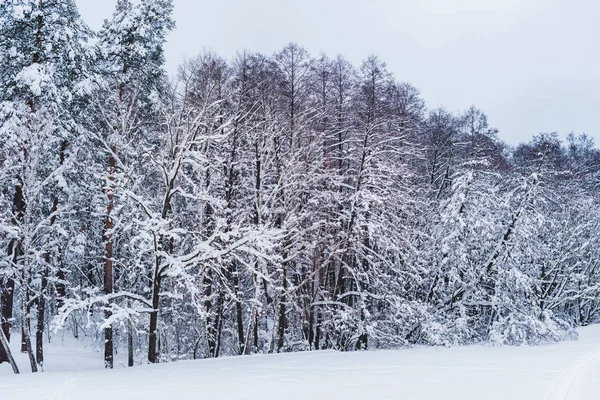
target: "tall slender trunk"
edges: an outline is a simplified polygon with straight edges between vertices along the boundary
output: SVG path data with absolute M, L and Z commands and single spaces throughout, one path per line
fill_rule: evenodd
M 261 278 L 257 273 L 253 273 L 254 292 L 254 296 L 252 304 L 252 309 L 249 326 L 248 325 L 247 335 L 244 347 L 244 354 L 249 355 L 253 351 L 258 351 L 258 322 L 259 310 L 257 305 L 260 301 L 260 296 L 261 288 L 260 284 Z M 258 266 L 255 262 L 255 270 L 257 270 Z M 252 343 L 255 346 L 252 350 Z
M 314 321 L 315 317 L 314 312 L 314 307 L 308 302 L 305 307 L 308 307 L 308 323 L 306 328 L 305 337 L 307 340 L 309 344 L 309 349 L 312 350 L 314 345 L 315 336 L 314 325 Z
M 253 340 L 258 338 L 257 337 L 258 314 L 258 310 L 255 306 L 252 311 L 250 319 L 250 323 L 248 327 L 248 332 L 243 349 L 243 353 L 241 354 L 247 355 L 251 354 L 252 350 L 256 351 L 257 345 L 254 345 L 255 349 L 252 349 L 253 345 Z
M 56 284 L 56 308 L 59 309 L 64 305 L 64 300 L 66 296 L 66 278 L 62 263 L 62 255 L 60 255 L 60 261 L 57 269 L 56 276 L 57 281 Z
M 221 344 L 222 324 L 223 314 L 223 310 L 225 299 L 225 293 L 222 287 L 219 286 L 218 291 L 218 295 L 216 307 L 216 313 L 212 331 L 214 332 L 213 344 L 211 348 L 211 352 L 210 356 L 216 358 L 219 356 Z
M 36 362 L 31 342 L 30 333 L 30 319 L 29 292 L 27 288 L 22 288 L 21 299 L 21 308 L 22 338 L 22 350 L 24 349 L 28 356 L 30 362 L 32 373 L 34 373 L 38 371 Z M 23 276 L 23 283 L 28 281 L 27 277 Z
M 250 324 L 248 328 L 247 338 L 244 348 L 244 354 L 248 355 L 252 351 L 257 352 L 259 343 L 258 331 L 259 319 L 259 309 L 257 304 L 260 302 L 262 277 L 257 273 L 253 273 L 254 289 L 254 299 L 252 309 Z M 261 161 L 258 140 L 254 142 L 255 158 L 254 207 L 253 221 L 255 228 L 259 228 L 260 223 L 261 191 L 262 184 Z M 255 263 L 255 270 L 258 271 L 258 263 Z M 268 299 L 268 294 L 265 289 L 265 294 Z M 251 341 L 253 345 L 253 350 L 251 347 Z
M 0 327 L 8 344 L 10 337 L 13 313 L 14 294 L 15 284 L 14 280 L 10 277 L 5 279 L 5 285 L 1 288 L 0 293 L 1 314 L 0 317 Z M 0 363 L 10 361 L 8 351 L 5 350 L 5 347 L 0 347 Z M 17 251 L 12 244 L 9 247 L 9 254 Z M 15 253 L 13 259 L 17 258 Z
M 244 354 L 245 350 L 245 341 L 243 319 L 243 311 L 242 302 L 240 299 L 241 293 L 239 289 L 239 280 L 237 264 L 232 266 L 233 271 L 232 276 L 233 283 L 236 299 L 235 298 L 236 308 L 236 317 L 238 338 L 239 352 L 240 355 Z
M 212 331 L 212 320 L 211 316 L 212 312 L 212 300 L 211 302 L 212 294 L 212 269 L 208 269 L 205 274 L 203 280 L 203 284 L 205 287 L 205 298 L 208 300 L 205 300 L 204 305 L 206 312 L 206 318 L 204 322 L 205 350 L 205 355 L 207 358 L 212 356 L 214 352 L 214 334 Z
M 285 338 L 285 331 L 287 323 L 287 316 L 286 297 L 285 293 L 288 287 L 287 274 L 287 261 L 282 266 L 281 276 L 282 292 L 279 300 L 278 315 L 278 321 L 277 328 L 278 326 L 277 339 L 277 353 L 281 352 L 284 346 Z M 285 253 L 283 257 L 287 258 L 287 253 Z
M 6 286 L 2 291 L 1 301 L 2 307 L 1 325 L 8 342 L 10 342 L 10 336 L 12 324 L 14 301 L 14 295 L 15 283 L 14 278 L 8 277 L 6 280 Z M 12 222 L 14 226 L 19 226 L 23 218 L 25 210 L 25 203 L 23 195 L 23 184 L 20 175 L 17 179 L 19 183 L 15 188 L 15 193 L 13 199 L 13 217 Z M 8 258 L 11 259 L 13 267 L 16 268 L 21 261 L 20 259 L 23 255 L 23 251 L 20 239 L 13 239 L 8 247 Z M 8 361 L 6 352 L 0 352 L 0 360 Z
M 316 325 L 314 343 L 314 348 L 315 350 L 319 350 L 321 349 L 320 345 L 321 335 L 321 319 L 322 319 L 321 315 L 320 308 L 317 308 L 315 312 L 316 316 Z
M 6 356 L 6 360 L 11 366 L 15 374 L 19 374 L 19 370 L 10 350 L 9 343 L 3 329 L 0 329 L 0 352 Z M 0 362 L 5 362 L 3 361 L 0 360 Z
M 104 280 L 104 292 L 107 296 L 113 292 L 113 231 L 114 226 L 112 213 L 114 208 L 114 198 L 115 166 L 116 162 L 115 157 L 116 147 L 113 145 L 111 155 L 109 159 L 109 166 L 110 170 L 109 181 L 109 186 L 107 192 L 108 203 L 107 210 L 104 236 L 105 244 L 105 257 Z M 113 368 L 114 349 L 113 348 L 113 331 L 112 326 L 107 326 L 104 331 L 105 336 L 104 349 L 104 356 L 105 368 Z M 105 320 L 109 320 L 112 314 L 108 306 L 105 312 Z
M 39 366 L 43 368 L 44 359 L 43 340 L 43 335 L 45 327 L 45 313 L 46 299 L 45 297 L 48 285 L 49 267 L 51 260 L 51 254 L 47 251 L 44 255 L 44 259 L 46 266 L 43 273 L 41 283 L 41 288 L 37 304 L 37 317 L 38 315 L 36 334 L 36 359 Z M 56 221 L 59 202 L 58 196 L 54 196 L 53 205 L 51 210 L 50 227 L 54 226 Z M 65 156 L 65 152 L 68 142 L 64 140 L 62 141 L 59 156 L 59 164 L 64 166 Z M 64 282 L 63 284 L 62 290 L 64 295 Z
M 156 257 L 154 275 L 152 281 L 152 311 L 150 314 L 149 339 L 148 360 L 151 363 L 155 363 L 159 362 L 157 348 L 157 335 L 158 315 L 160 287 L 160 259 Z
M 158 337 L 158 317 L 160 302 L 160 294 L 162 279 L 161 257 L 157 254 L 165 240 L 163 236 L 157 237 L 155 235 L 154 242 L 155 262 L 153 275 L 152 278 L 152 311 L 150 314 L 149 339 L 148 352 L 148 361 L 151 363 L 159 363 L 160 345 L 160 341 Z M 167 199 L 163 207 L 162 216 L 163 220 L 167 215 L 171 205 Z M 173 254 L 173 242 L 169 241 L 167 246 L 169 253 Z M 173 181 L 171 181 L 170 185 L 172 190 Z
M 26 338 L 30 336 L 31 332 L 30 331 L 30 323 L 24 324 L 26 323 L 22 323 L 21 332 L 21 352 L 24 353 L 28 353 L 28 348 Z M 25 314 L 30 317 L 30 312 L 31 310 L 29 305 L 27 305 L 25 309 L 26 310 Z
M 45 268 L 42 278 L 41 283 L 41 288 L 38 300 L 37 301 L 37 314 L 36 341 L 36 360 L 38 365 L 43 369 L 44 358 L 43 341 L 43 336 L 45 325 L 45 307 L 46 303 L 45 294 L 47 289 L 48 283 L 48 268 Z M 45 259 L 46 263 L 49 263 L 49 255 L 46 255 Z
M 128 354 L 128 366 L 133 368 L 134 364 L 134 358 L 133 337 L 133 328 L 131 320 L 127 320 L 127 332 Z

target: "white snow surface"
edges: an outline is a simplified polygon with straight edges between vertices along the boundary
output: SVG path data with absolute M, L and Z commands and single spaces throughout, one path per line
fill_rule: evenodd
M 119 367 L 109 371 L 102 369 L 102 355 L 73 340 L 64 340 L 47 346 L 46 373 L 28 374 L 25 355 L 17 354 L 21 375 L 13 375 L 8 364 L 0 364 L 0 400 L 107 400 L 164 399 L 171 400 L 194 399 L 252 399 L 269 400 L 294 399 L 361 400 L 372 399 L 517 400 L 600 399 L 600 325 L 580 329 L 580 338 L 576 341 L 530 347 L 507 347 L 473 346 L 452 348 L 424 347 L 393 351 L 376 351 L 341 353 L 331 351 L 273 355 L 246 356 L 139 366 L 134 368 Z M 12 341 L 16 353 L 18 340 Z

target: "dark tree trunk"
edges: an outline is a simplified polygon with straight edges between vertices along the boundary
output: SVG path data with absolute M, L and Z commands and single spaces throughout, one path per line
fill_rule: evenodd
M 148 361 L 151 363 L 158 363 L 157 342 L 158 309 L 159 307 L 160 279 L 159 272 L 159 260 L 156 260 L 155 273 L 153 278 L 152 297 L 152 310 L 153 310 L 150 314 L 149 341 L 148 356 Z
M 1 289 L 0 302 L 1 306 L 0 325 L 8 342 L 10 342 L 10 337 L 13 315 L 14 297 L 15 281 L 11 277 L 5 278 L 5 286 Z M 13 241 L 9 247 L 9 259 L 12 255 L 13 262 L 16 264 L 20 250 L 20 247 L 16 241 Z M 9 361 L 8 356 L 3 347 L 0 351 L 0 363 L 3 362 Z
M 38 365 L 43 369 L 44 358 L 43 341 L 43 336 L 45 325 L 45 309 L 46 303 L 45 294 L 47 289 L 48 283 L 48 270 L 46 269 L 42 278 L 41 285 L 41 291 L 37 303 L 37 314 L 38 312 L 36 335 L 36 360 Z M 49 260 L 45 261 L 48 262 Z
M 15 284 L 14 280 L 11 278 L 7 278 L 1 290 L 0 302 L 1 306 L 0 326 L 8 343 L 10 340 L 11 322 L 13 315 L 14 292 Z M 0 350 L 0 363 L 10 361 L 9 356 L 3 346 Z M 14 250 L 8 250 L 11 252 Z
M 213 347 L 211 347 L 211 357 L 217 358 L 219 356 L 221 343 L 222 324 L 223 314 L 223 308 L 225 300 L 225 294 L 222 288 L 219 288 L 219 295 L 217 301 L 216 307 L 217 307 L 214 324 L 213 330 L 214 334 L 213 343 Z
M 283 296 L 279 305 L 278 328 L 277 353 L 281 352 L 284 346 L 285 333 L 286 317 L 286 306 L 284 297 Z
M 254 347 L 254 351 L 257 352 L 259 347 L 259 337 L 258 332 L 259 334 L 258 325 L 259 325 L 258 310 L 256 310 L 255 322 L 253 327 L 254 333 L 253 332 Z
M 13 357 L 9 347 L 9 343 L 3 329 L 0 329 L 0 353 L 4 354 L 6 356 L 6 360 L 11 366 L 15 374 L 19 374 L 19 370 Z
M 133 337 L 133 329 L 132 322 L 129 320 L 127 324 L 127 332 L 128 354 L 128 366 L 133 368 L 134 364 L 134 358 Z
M 109 160 L 110 172 L 108 194 L 107 192 L 108 202 L 104 236 L 105 244 L 105 257 L 104 280 L 104 292 L 107 296 L 113 292 L 113 231 L 114 226 L 112 216 L 112 212 L 114 208 L 114 181 L 116 159 L 112 154 Z M 104 356 L 105 368 L 113 368 L 114 351 L 113 346 L 113 331 L 112 326 L 107 326 L 104 331 L 105 335 L 104 352 Z M 105 320 L 109 320 L 112 314 L 108 308 L 110 303 L 105 311 Z M 117 151 L 113 145 L 112 150 L 113 154 Z
M 207 349 L 209 358 L 214 354 L 215 342 L 215 334 L 212 328 L 212 320 L 211 316 L 212 310 L 212 301 L 210 300 L 212 296 L 212 271 L 210 268 L 205 275 L 203 281 L 204 286 L 205 284 L 205 298 L 207 299 L 204 304 L 206 312 L 206 330 L 208 349 Z
M 41 281 L 41 288 L 37 304 L 37 311 L 38 317 L 36 333 L 36 356 L 37 364 L 43 369 L 44 358 L 43 343 L 43 335 L 45 328 L 45 323 L 46 295 L 48 283 L 49 269 L 48 270 L 51 260 L 51 256 L 49 252 L 44 253 L 44 260 L 46 264 Z M 50 227 L 54 226 L 57 218 L 56 214 L 58 210 L 59 200 L 57 196 L 54 196 L 53 205 L 51 210 Z M 64 166 L 65 156 L 65 151 L 68 144 L 67 140 L 62 141 L 59 156 L 59 164 Z M 57 293 L 63 297 L 64 297 L 64 283 L 60 283 L 62 286 L 62 293 Z
M 57 309 L 60 309 L 64 304 L 64 300 L 66 296 L 66 288 L 65 281 L 66 277 L 62 265 L 60 265 L 56 276 L 57 280 L 56 287 L 56 296 L 57 294 L 56 305 Z
M 31 310 L 30 297 L 30 293 L 29 289 L 31 281 L 31 279 L 25 277 L 24 271 L 21 281 L 21 296 L 24 301 L 22 309 L 22 316 L 24 316 L 23 322 L 21 325 L 22 329 L 21 342 L 21 353 L 29 353 L 30 349 L 26 340 L 30 340 L 31 331 L 30 320 Z
M 15 280 L 11 277 L 5 278 L 5 286 L 1 291 L 1 297 L 0 297 L 2 312 L 0 324 L 8 342 L 10 342 L 10 336 L 12 324 L 14 299 Z M 13 199 L 13 213 L 14 215 L 12 223 L 17 227 L 22 220 L 25 207 L 22 188 L 22 183 L 15 186 L 15 193 Z M 16 238 L 8 245 L 8 258 L 12 260 L 13 265 L 15 266 L 20 262 L 19 258 L 23 255 L 20 241 Z M 8 357 L 5 351 L 0 348 L 0 362 L 8 361 Z M 20 176 L 17 180 L 21 181 Z
M 307 326 L 306 338 L 308 341 L 310 350 L 314 349 L 315 332 L 314 331 L 314 309 L 311 305 L 311 304 L 306 305 L 309 309 L 308 323 Z
M 239 354 L 241 355 L 245 353 L 245 344 L 244 340 L 245 338 L 244 334 L 243 315 L 243 311 L 242 302 L 239 298 L 241 295 L 239 288 L 239 281 L 237 265 L 233 265 L 233 281 L 234 289 L 236 297 L 235 301 L 236 305 L 236 316 L 239 350 Z
M 281 352 L 282 348 L 284 347 L 285 331 L 286 326 L 287 322 L 286 315 L 287 311 L 286 304 L 286 298 L 285 293 L 287 290 L 288 285 L 287 284 L 286 267 L 284 264 L 281 272 L 282 286 L 282 290 L 283 292 L 280 297 L 278 313 L 278 328 L 277 353 Z M 284 256 L 287 257 L 287 254 Z

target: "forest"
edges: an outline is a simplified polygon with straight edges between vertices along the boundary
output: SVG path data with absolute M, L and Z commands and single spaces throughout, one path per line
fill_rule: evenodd
M 461 112 L 428 108 L 418 89 L 388 72 L 385 62 L 373 54 L 356 66 L 342 56 L 310 55 L 300 44 L 290 43 L 272 55 L 243 51 L 229 59 L 207 50 L 185 60 L 173 77 L 164 72 L 164 48 L 168 34 L 175 26 L 172 0 L 119 0 L 111 18 L 95 33 L 82 21 L 74 0 L 0 0 L 0 362 L 12 360 L 6 343 L 19 332 L 33 372 L 44 369 L 44 344 L 62 334 L 96 342 L 99 362 L 112 369 L 116 351 L 127 355 L 127 365 L 240 355 L 333 349 L 343 351 L 397 348 L 414 345 L 451 346 L 479 343 L 502 345 L 537 344 L 576 338 L 576 328 L 600 320 L 600 152 L 589 135 L 532 132 L 527 141 L 514 147 L 503 142 L 483 111 L 474 106 Z

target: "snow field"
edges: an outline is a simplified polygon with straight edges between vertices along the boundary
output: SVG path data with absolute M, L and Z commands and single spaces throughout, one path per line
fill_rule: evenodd
M 366 399 L 457 400 L 585 400 L 598 399 L 600 391 L 600 325 L 581 329 L 579 340 L 531 347 L 505 347 L 473 346 L 454 348 L 420 348 L 392 351 L 374 351 L 350 353 L 318 352 L 225 358 L 141 366 L 131 369 L 120 367 L 110 371 L 102 370 L 102 355 L 89 350 L 72 340 L 48 346 L 46 372 L 34 375 L 27 372 L 26 358 L 18 352 L 18 341 L 12 341 L 22 373 L 19 377 L 12 374 L 7 364 L 0 365 L 1 400 L 80 400 L 223 399 L 291 400 L 326 399 L 362 400 Z

